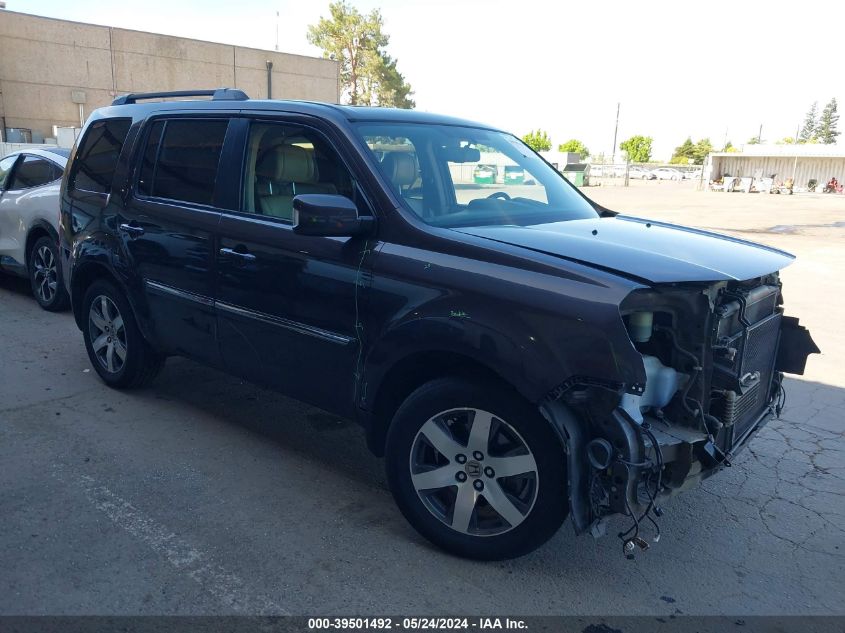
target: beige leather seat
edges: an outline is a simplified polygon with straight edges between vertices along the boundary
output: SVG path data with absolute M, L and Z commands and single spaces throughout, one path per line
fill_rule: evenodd
M 415 159 L 413 155 L 403 152 L 390 152 L 385 154 L 381 162 L 382 167 L 393 185 L 397 194 L 399 194 L 411 207 L 417 214 L 421 214 L 423 209 L 422 200 L 411 198 L 405 196 L 406 189 L 415 184 L 419 176 Z
M 259 157 L 256 167 L 256 183 L 255 187 L 257 211 L 265 215 L 292 221 L 293 217 L 292 200 L 295 195 L 313 193 L 333 194 L 338 192 L 333 184 L 319 182 L 319 175 L 312 151 L 293 145 L 281 145 L 269 149 Z

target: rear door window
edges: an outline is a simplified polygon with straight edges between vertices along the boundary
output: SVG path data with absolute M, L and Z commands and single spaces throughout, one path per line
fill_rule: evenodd
M 11 181 L 9 188 L 15 190 L 31 188 L 41 186 L 49 183 L 57 179 L 61 172 L 57 176 L 57 171 L 53 163 L 42 158 L 31 156 L 25 156 L 22 162 L 18 166 Z
M 79 150 L 69 188 L 98 193 L 110 193 L 115 168 L 131 124 L 131 119 L 102 119 L 92 124 L 86 133 Z
M 212 206 L 219 162 L 228 125 L 227 119 L 184 120 L 173 119 L 154 122 L 148 135 L 140 170 L 137 192 L 143 196 Z

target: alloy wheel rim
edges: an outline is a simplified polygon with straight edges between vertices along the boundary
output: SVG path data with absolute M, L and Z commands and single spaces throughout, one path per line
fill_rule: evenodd
M 89 310 L 89 333 L 94 354 L 103 369 L 111 373 L 118 373 L 123 368 L 126 359 L 127 349 L 126 333 L 123 318 L 114 302 L 105 295 L 99 295 L 94 299 Z
M 496 536 L 510 531 L 522 523 L 530 513 L 537 498 L 539 482 L 536 460 L 527 444 L 517 431 L 503 419 L 489 412 L 474 408 L 456 408 L 438 413 L 425 422 L 417 433 L 411 448 L 409 464 L 412 484 L 421 500 L 429 512 L 450 528 L 460 533 L 473 536 Z
M 39 298 L 45 303 L 50 303 L 55 296 L 58 288 L 58 273 L 55 258 L 51 249 L 48 246 L 44 245 L 38 248 L 33 259 L 35 288 Z

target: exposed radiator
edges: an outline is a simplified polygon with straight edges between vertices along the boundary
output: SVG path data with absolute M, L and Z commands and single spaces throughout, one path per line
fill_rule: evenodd
M 719 343 L 723 352 L 715 358 L 715 370 L 712 387 L 720 394 L 713 403 L 714 407 L 711 412 L 718 417 L 729 430 L 732 442 L 739 440 L 764 410 L 769 401 L 780 332 L 782 314 L 776 310 L 777 287 L 771 286 L 760 286 L 750 291 L 743 297 L 737 297 L 722 309 L 718 330 Z

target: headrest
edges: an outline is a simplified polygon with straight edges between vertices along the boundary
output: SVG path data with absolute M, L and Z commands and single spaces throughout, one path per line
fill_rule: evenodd
M 398 187 L 406 187 L 412 185 L 418 178 L 416 163 L 414 156 L 410 154 L 402 152 L 391 152 L 385 154 L 381 163 L 383 168 L 393 184 Z
M 281 145 L 269 149 L 260 157 L 256 166 L 256 174 L 261 178 L 271 179 L 280 182 L 309 183 L 317 182 L 317 172 L 316 165 L 310 153 L 302 147 L 291 145 Z

